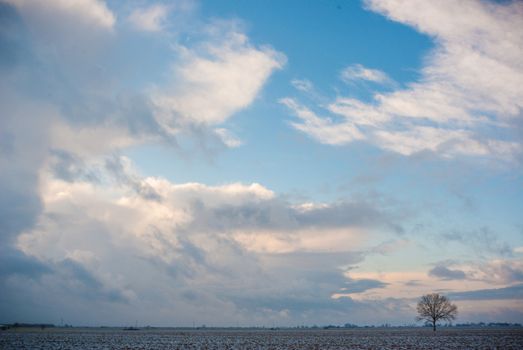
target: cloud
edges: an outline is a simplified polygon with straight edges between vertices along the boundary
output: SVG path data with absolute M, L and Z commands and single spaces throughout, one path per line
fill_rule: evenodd
M 438 236 L 439 242 L 445 244 L 456 242 L 462 244 L 467 247 L 472 248 L 475 253 L 481 256 L 503 256 L 508 257 L 512 256 L 513 252 L 509 245 L 499 239 L 499 234 L 488 227 L 482 227 L 477 230 L 463 231 L 452 230 L 454 231 L 444 233 Z
M 368 290 L 378 288 L 383 288 L 388 284 L 381 281 L 372 279 L 351 279 L 345 283 L 345 287 L 342 288 L 340 292 L 344 294 L 348 294 L 348 295 L 356 293 L 362 293 Z
M 445 281 L 460 280 L 466 279 L 469 286 L 475 283 L 480 283 L 476 286 L 504 286 L 518 284 L 523 282 L 523 263 L 517 259 L 503 258 L 496 257 L 492 259 L 484 261 L 445 261 L 436 264 L 436 267 L 429 271 L 429 276 L 438 278 Z M 458 285 L 452 289 L 459 289 Z
M 158 32 L 163 30 L 164 23 L 169 13 L 169 7 L 163 4 L 155 4 L 145 8 L 141 8 L 133 10 L 128 19 L 136 28 L 143 31 L 154 32 Z
M 7 249 L 1 249 L 2 253 L 0 259 L 0 281 L 1 281 L 10 276 L 15 275 L 27 276 L 31 278 L 38 278 L 45 274 L 51 273 L 52 269 L 44 263 L 33 257 L 28 256 L 17 250 Z
M 515 299 L 523 299 L 523 284 L 522 284 L 512 286 L 503 288 L 475 290 L 463 292 L 456 292 L 448 293 L 449 297 L 456 300 L 492 300 Z
M 360 64 L 355 64 L 347 67 L 343 69 L 339 77 L 344 81 L 348 83 L 358 81 L 366 81 L 383 84 L 392 82 L 391 80 L 385 72 L 375 69 L 366 68 Z
M 523 96 L 520 87 L 523 83 L 523 68 L 521 62 L 523 35 L 523 7 L 520 2 L 498 3 L 475 1 L 455 3 L 451 1 L 434 2 L 427 6 L 400 0 L 370 0 L 365 3 L 369 9 L 382 14 L 390 19 L 413 27 L 420 32 L 433 38 L 436 46 L 426 56 L 420 79 L 390 92 L 376 92 L 370 102 L 344 97 L 337 97 L 332 104 L 319 106 L 334 116 L 323 117 L 315 116 L 303 117 L 304 111 L 309 110 L 303 103 L 289 103 L 287 98 L 280 101 L 302 120 L 291 125 L 322 143 L 337 145 L 347 144 L 357 140 L 364 140 L 382 149 L 408 156 L 423 151 L 430 151 L 444 157 L 470 156 L 479 157 L 495 157 L 509 160 L 521 153 L 522 147 L 519 137 L 513 132 L 521 122 Z M 387 76 L 378 71 L 370 70 L 360 65 L 354 65 L 347 68 L 342 75 L 347 80 L 364 80 L 382 83 Z
M 73 304 L 104 305 L 105 309 L 119 310 L 121 304 L 128 304 L 156 322 L 173 323 L 172 316 L 157 315 L 158 308 L 177 309 L 176 320 L 186 320 L 196 316 L 211 322 L 223 322 L 229 324 L 237 319 L 261 319 L 285 317 L 289 320 L 308 319 L 307 313 L 316 312 L 319 305 L 328 309 L 322 317 L 326 319 L 340 307 L 353 308 L 355 303 L 334 301 L 331 296 L 345 287 L 353 291 L 379 287 L 375 281 L 356 281 L 345 277 L 345 267 L 362 261 L 364 255 L 360 248 L 377 227 L 391 228 L 394 219 L 385 208 L 375 207 L 373 202 L 306 203 L 292 204 L 259 184 L 232 184 L 212 186 L 196 183 L 175 184 L 163 179 L 136 175 L 127 160 L 109 156 L 107 161 L 93 160 L 84 166 L 97 174 L 97 182 L 81 176 L 61 180 L 56 178 L 51 169 L 40 179 L 44 209 L 33 228 L 28 228 L 17 239 L 17 249 L 46 268 L 44 278 L 30 276 L 15 279 L 16 271 L 11 271 L 8 284 L 10 293 L 25 287 L 37 292 L 52 283 L 56 295 L 43 293 L 45 304 L 76 320 L 78 310 L 60 301 L 65 297 Z M 255 243 L 258 236 L 265 242 L 267 238 L 286 244 L 284 249 Z M 122 322 L 123 313 L 115 313 L 106 322 Z M 90 311 L 82 311 L 86 319 L 96 319 Z M 155 196 L 144 195 L 143 188 L 148 188 Z
M 70 1 L 62 0 L 51 0 L 46 2 L 45 6 L 36 2 L 28 0 L 1 0 L 14 6 L 25 15 L 32 16 L 49 16 L 51 13 L 58 17 L 73 19 L 90 25 L 110 28 L 114 25 L 116 20 L 115 16 L 107 7 L 104 1 L 98 0 L 74 0 Z
M 281 68 L 285 63 L 286 59 L 284 55 L 268 47 L 257 48 L 250 43 L 246 35 L 236 30 L 219 25 L 211 30 L 213 38 L 207 42 L 199 49 L 190 49 L 181 45 L 176 49 L 181 59 L 174 65 L 172 84 L 167 88 L 159 88 L 152 98 L 157 109 L 156 117 L 160 124 L 168 131 L 176 133 L 181 125 L 188 123 L 193 124 L 214 125 L 222 123 L 234 114 L 251 104 L 273 71 Z
M 259 254 L 244 247 L 235 236 L 242 227 L 253 227 L 284 235 L 285 220 L 276 218 L 279 207 L 293 214 L 292 206 L 261 185 L 236 183 L 213 186 L 195 183 L 177 184 L 158 178 L 145 178 L 135 173 L 129 160 L 118 155 L 127 147 L 148 142 L 168 144 L 176 149 L 178 132 L 186 138 L 235 146 L 241 141 L 222 124 L 234 114 L 252 104 L 272 73 L 283 66 L 286 57 L 269 47 L 254 45 L 243 32 L 228 22 L 205 23 L 192 34 L 199 39 L 181 46 L 174 35 L 157 44 L 171 55 L 165 66 L 152 69 L 143 58 L 122 51 L 123 42 L 144 45 L 136 32 L 115 24 L 116 16 L 102 1 L 50 2 L 9 1 L 0 4 L 3 28 L 0 32 L 0 44 L 9 50 L 0 54 L 0 103 L 3 107 L 0 122 L 0 242 L 2 298 L 0 312 L 7 320 L 50 320 L 57 313 L 76 324 L 123 323 L 145 313 L 150 323 L 173 325 L 173 313 L 180 322 L 197 317 L 232 324 L 239 314 L 247 320 L 254 309 L 244 310 L 232 302 L 234 296 L 247 295 L 233 287 L 244 281 L 251 291 L 272 283 L 272 270 L 261 265 Z M 125 73 L 138 67 L 170 76 L 170 84 L 154 83 L 148 75 L 143 83 Z M 248 216 L 249 207 L 255 208 L 257 202 L 269 209 L 269 225 Z M 157 97 L 168 97 L 180 104 L 159 106 Z M 274 279 L 275 286 L 282 286 L 290 277 L 283 274 Z M 306 287 L 312 289 L 320 274 L 313 278 L 304 278 Z M 359 259 L 357 254 L 346 253 L 344 264 Z M 111 61 L 125 54 L 126 66 Z M 222 220 L 217 213 L 222 210 L 231 214 Z M 229 221 L 231 230 L 219 225 Z M 337 268 L 329 265 L 325 271 Z
M 116 22 L 116 16 L 107 6 L 105 2 L 101 0 L 51 0 L 44 2 L 25 0 L 2 0 L 1 2 L 6 3 L 15 8 L 22 18 L 30 31 L 32 35 L 39 37 L 47 44 L 52 43 L 58 45 L 74 45 L 73 39 L 84 40 L 97 35 L 112 32 Z
M 453 270 L 448 268 L 444 266 L 438 265 L 432 269 L 428 272 L 429 276 L 431 276 L 439 278 L 445 280 L 462 280 L 466 278 L 466 274 L 463 271 L 459 270 Z
M 293 111 L 296 116 L 301 119 L 301 122 L 291 122 L 292 126 L 303 133 L 307 134 L 320 141 L 327 144 L 336 145 L 348 143 L 357 140 L 366 138 L 354 124 L 339 124 L 334 122 L 330 119 L 320 117 L 308 108 L 298 103 L 293 98 L 285 98 L 280 100 L 281 103 Z
M 222 128 L 218 128 L 214 130 L 221 140 L 226 146 L 230 148 L 234 148 L 238 147 L 242 145 L 242 141 L 228 130 L 229 129 Z
M 296 88 L 298 90 L 304 92 L 311 92 L 314 88 L 313 83 L 306 79 L 295 79 L 291 81 L 292 86 Z
M 41 200 L 38 185 L 41 168 L 52 168 L 56 177 L 71 182 L 76 180 L 103 181 L 87 165 L 92 159 L 116 152 L 128 146 L 154 140 L 176 146 L 176 141 L 156 120 L 156 109 L 148 92 L 128 90 L 125 79 L 117 69 L 110 69 L 107 57 L 116 54 L 118 36 L 113 35 L 115 16 L 102 1 L 49 1 L 45 3 L 25 1 L 2 2 L 2 20 L 5 25 L 0 33 L 1 45 L 8 50 L 2 53 L 0 96 L 4 112 L 0 121 L 0 160 L 3 181 L 1 185 L 3 195 L 0 201 L 2 222 L 1 235 L 10 239 L 31 225 L 41 209 Z M 253 58 L 254 63 L 264 61 L 276 65 L 268 55 L 269 50 L 258 50 L 251 45 L 244 34 L 236 32 L 245 42 L 222 46 L 205 40 L 200 43 L 205 54 L 215 52 L 216 61 L 226 62 L 228 57 L 239 59 Z M 179 128 L 194 138 L 209 138 L 234 147 L 240 143 L 227 129 L 221 128 L 217 135 L 212 130 L 197 134 L 192 126 L 185 127 L 179 122 Z M 243 108 L 252 102 L 265 80 L 252 83 L 256 85 L 240 103 Z M 191 99 L 189 87 L 178 83 L 177 88 L 185 91 L 184 98 Z M 255 67 L 261 69 L 262 79 L 266 79 L 273 68 Z M 142 66 L 142 61 L 128 57 L 129 66 Z M 201 58 L 202 66 L 212 65 L 213 61 Z M 190 60 L 182 60 L 186 69 L 198 67 L 190 66 Z M 207 85 L 220 84 L 209 79 Z M 236 74 L 251 77 L 240 70 Z M 190 90 L 198 95 L 202 89 Z M 198 58 L 195 47 L 192 58 Z M 193 74 L 205 74 L 196 70 Z M 209 29 L 207 24 L 202 31 Z
M 495 259 L 483 264 L 479 264 L 472 269 L 471 273 L 471 277 L 477 279 L 486 281 L 490 283 L 503 284 L 511 284 L 523 282 L 523 262 L 516 260 L 511 260 Z

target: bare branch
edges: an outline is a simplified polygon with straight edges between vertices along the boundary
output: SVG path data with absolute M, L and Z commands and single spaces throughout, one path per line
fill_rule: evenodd
M 417 305 L 417 309 L 418 315 L 416 318 L 417 321 L 425 321 L 431 323 L 435 332 L 436 326 L 437 321 L 442 320 L 450 321 L 455 319 L 457 315 L 457 306 L 449 301 L 447 297 L 444 296 L 437 293 L 428 294 L 421 297 Z

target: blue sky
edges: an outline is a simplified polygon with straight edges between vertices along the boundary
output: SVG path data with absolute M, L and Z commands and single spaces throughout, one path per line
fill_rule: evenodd
M 445 1 L 423 5 L 402 0 L 257 2 L 50 0 L 44 3 L 21 0 L 0 0 L 0 104 L 0 170 L 2 177 L 0 207 L 0 282 L 5 293 L 0 297 L 0 322 L 59 322 L 88 325 L 120 325 L 133 320 L 152 325 L 258 325 L 414 323 L 416 299 L 425 292 L 440 291 L 456 299 L 462 321 L 523 321 L 523 301 L 518 293 L 523 282 L 522 91 L 523 8 L 519 2 Z

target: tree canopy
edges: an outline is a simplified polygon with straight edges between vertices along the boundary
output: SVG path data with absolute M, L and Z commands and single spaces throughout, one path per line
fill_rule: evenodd
M 419 321 L 423 320 L 432 324 L 433 328 L 433 331 L 436 331 L 436 325 L 437 321 L 442 320 L 451 321 L 455 319 L 458 313 L 456 305 L 451 303 L 449 299 L 446 297 L 437 293 L 431 293 L 433 294 L 428 294 L 421 297 L 417 305 L 417 309 L 418 315 L 416 319 Z

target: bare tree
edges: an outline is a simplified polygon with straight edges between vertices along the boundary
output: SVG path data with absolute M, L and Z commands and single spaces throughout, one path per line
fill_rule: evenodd
M 437 293 L 423 295 L 417 305 L 417 309 L 418 315 L 416 319 L 419 321 L 423 320 L 432 324 L 433 328 L 433 331 L 436 331 L 436 324 L 438 320 L 445 320 L 450 321 L 455 319 L 457 315 L 457 306 L 451 303 L 448 298 L 444 296 Z

